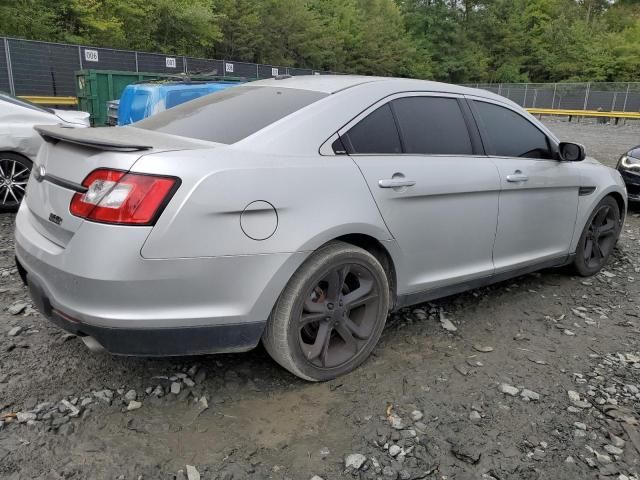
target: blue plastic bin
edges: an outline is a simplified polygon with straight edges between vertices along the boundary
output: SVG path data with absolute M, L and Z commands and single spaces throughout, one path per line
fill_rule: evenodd
M 118 126 L 127 125 L 143 119 L 157 113 L 202 96 L 239 85 L 241 82 L 195 82 L 191 83 L 177 82 L 168 82 L 164 83 L 144 83 L 127 85 L 121 96 L 118 109 Z

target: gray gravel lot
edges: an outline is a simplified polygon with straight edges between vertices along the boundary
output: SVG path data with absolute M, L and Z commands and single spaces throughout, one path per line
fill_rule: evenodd
M 34 312 L 13 265 L 13 215 L 0 215 L 0 478 L 5 479 L 283 479 L 419 479 L 640 479 L 640 215 L 631 209 L 617 252 L 605 271 L 589 279 L 576 277 L 566 270 L 549 270 L 394 313 L 373 356 L 356 372 L 325 384 L 309 384 L 296 379 L 273 363 L 261 348 L 245 354 L 152 360 L 98 355 L 88 352 L 80 340 L 61 331 Z M 627 148 L 640 143 L 640 127 L 618 127 L 554 121 L 547 123 L 563 139 L 582 142 L 590 155 L 612 166 Z
M 614 167 L 620 156 L 632 147 L 640 144 L 640 123 L 631 123 L 627 125 L 613 126 L 597 124 L 595 121 L 569 122 L 558 117 L 551 119 L 547 118 L 543 121 L 561 140 L 582 143 L 586 148 L 586 154 L 609 166 Z

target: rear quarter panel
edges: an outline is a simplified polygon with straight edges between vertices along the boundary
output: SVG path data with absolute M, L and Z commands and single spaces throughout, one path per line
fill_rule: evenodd
M 181 186 L 161 217 L 142 248 L 144 258 L 187 258 L 311 251 L 330 240 L 341 235 L 353 233 L 367 234 L 381 241 L 392 240 L 358 168 L 350 158 L 344 156 L 334 157 L 308 156 L 262 155 L 229 147 L 222 147 L 217 149 L 163 153 L 143 156 L 133 167 L 133 171 L 175 175 L 182 179 Z M 241 214 L 248 205 L 256 201 L 269 202 L 277 211 L 277 229 L 268 239 L 253 240 L 243 232 L 240 222 Z
M 54 115 L 25 108 L 1 102 L 0 105 L 0 151 L 5 151 L 18 153 L 27 157 L 33 162 L 43 141 L 33 128 L 34 124 L 43 123 L 55 124 L 57 119 Z

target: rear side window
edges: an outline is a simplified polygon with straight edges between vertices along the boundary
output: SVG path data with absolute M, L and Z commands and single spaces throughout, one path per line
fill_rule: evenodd
M 486 136 L 485 148 L 488 154 L 498 156 L 536 158 L 549 159 L 553 158 L 546 135 L 530 122 L 520 115 L 506 108 L 486 102 L 474 101 L 475 106 Z
M 414 96 L 397 99 L 392 102 L 393 109 L 396 115 L 404 146 L 404 152 L 409 154 L 446 155 L 444 154 L 472 155 L 473 151 L 471 141 L 464 117 L 457 100 L 452 98 Z
M 363 154 L 388 154 L 401 153 L 402 149 L 396 125 L 389 104 L 385 104 L 371 113 L 350 129 L 347 133 L 342 136 L 343 143 L 348 153 Z
M 134 127 L 175 135 L 226 144 L 234 143 L 299 110 L 329 95 L 321 92 L 287 88 L 248 86 L 239 86 L 210 94 L 159 113 L 134 124 Z

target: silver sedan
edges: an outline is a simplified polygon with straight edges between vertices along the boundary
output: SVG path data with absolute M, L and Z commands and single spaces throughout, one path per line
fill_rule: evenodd
M 16 223 L 16 257 L 35 304 L 52 322 L 83 337 L 90 347 L 124 355 L 157 356 L 247 351 L 262 341 L 274 359 L 297 376 L 314 381 L 326 380 L 351 371 L 367 358 L 379 339 L 389 311 L 548 267 L 572 264 L 580 275 L 594 275 L 605 264 L 618 239 L 626 211 L 626 192 L 619 173 L 587 157 L 581 145 L 559 141 L 546 127 L 508 99 L 480 90 L 418 80 L 345 76 L 277 78 L 248 84 L 189 102 L 128 127 L 113 129 L 38 128 L 46 143 L 40 151 Z

